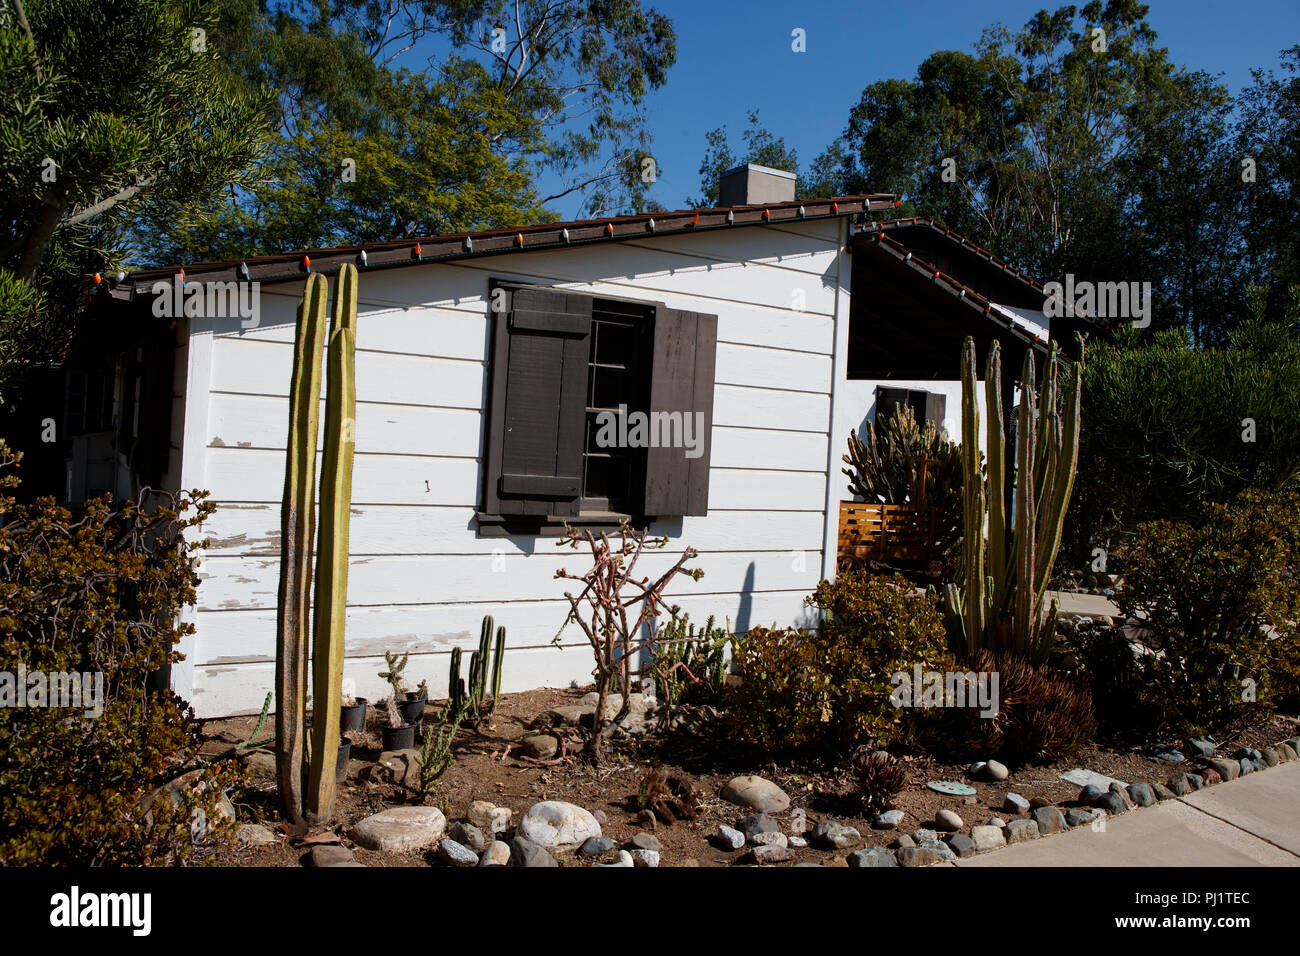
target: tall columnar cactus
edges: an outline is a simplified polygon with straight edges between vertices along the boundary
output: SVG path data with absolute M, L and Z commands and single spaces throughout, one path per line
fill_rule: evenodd
M 491 689 L 491 705 L 493 710 L 500 698 L 500 692 L 506 634 L 505 626 L 499 626 L 496 632 L 496 638 L 493 653 Z
M 295 825 L 303 822 L 304 717 L 309 655 L 309 619 L 312 545 L 315 528 L 315 474 L 321 370 L 320 359 L 325 329 L 327 286 L 324 276 L 311 274 L 297 312 L 296 338 L 291 381 L 285 480 L 281 520 L 281 569 L 277 611 L 276 726 L 277 781 L 284 816 Z
M 459 712 L 464 704 L 465 692 L 465 686 L 461 677 L 462 651 L 458 646 L 452 649 L 449 670 L 449 699 L 452 712 Z
M 333 811 L 344 641 L 352 462 L 355 442 L 355 395 L 354 362 L 358 274 L 353 266 L 344 265 L 337 279 L 327 352 L 329 366 L 320 493 L 321 531 L 315 576 L 315 600 L 312 606 L 310 558 L 315 542 L 315 469 L 322 341 L 324 334 L 326 279 L 318 273 L 309 277 L 299 313 L 291 393 L 285 492 L 282 513 L 282 556 L 277 651 L 277 769 L 283 813 L 294 824 L 326 821 Z M 304 702 L 310 637 L 314 720 L 307 770 L 305 804 L 303 789 Z M 310 606 L 315 612 L 309 629 L 307 615 Z
M 980 481 L 978 444 L 979 416 L 976 401 L 975 345 L 968 337 L 962 353 L 962 437 L 965 507 L 962 588 L 949 584 L 946 595 L 950 618 L 960 626 L 967 649 L 1014 653 L 1037 662 L 1045 659 L 1050 649 L 1057 615 L 1056 600 L 1043 615 L 1043 600 L 1059 545 L 1076 471 L 1079 442 L 1082 342 L 1078 340 L 1079 362 L 1061 362 L 1055 342 L 1050 347 L 1048 365 L 1036 394 L 1033 351 L 1027 350 L 1021 376 L 1021 396 L 1017 421 L 1014 476 L 1014 520 L 1008 523 L 1006 511 L 1006 455 L 1001 388 L 1001 347 L 995 340 L 990 347 L 985 376 L 987 420 L 985 481 Z M 1064 364 L 1064 382 L 1059 381 Z

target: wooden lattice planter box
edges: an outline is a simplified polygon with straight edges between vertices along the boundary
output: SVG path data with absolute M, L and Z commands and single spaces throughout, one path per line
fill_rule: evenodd
M 885 562 L 904 561 L 930 562 L 942 556 L 939 542 L 941 508 L 843 501 L 840 505 L 838 540 L 838 554 L 840 558 L 865 559 Z

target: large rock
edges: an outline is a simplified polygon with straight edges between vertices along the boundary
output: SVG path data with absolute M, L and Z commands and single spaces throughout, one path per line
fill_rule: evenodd
M 616 847 L 616 841 L 609 837 L 589 837 L 577 850 L 578 856 L 586 858 L 602 857 L 614 851 Z
M 518 835 L 544 848 L 571 848 L 579 845 L 592 836 L 602 836 L 600 824 L 591 813 L 579 806 L 561 801 L 544 801 L 533 805 L 523 816 L 518 827 Z
M 626 851 L 633 858 L 634 866 L 639 867 L 657 868 L 660 863 L 660 852 L 655 850 L 640 848 L 634 848 Z
M 780 828 L 778 821 L 764 813 L 747 814 L 740 820 L 738 826 L 748 840 L 752 840 L 756 834 L 768 832 L 778 832 Z
M 1107 792 L 1098 797 L 1093 806 L 1103 810 L 1112 815 L 1120 814 L 1129 811 L 1129 806 L 1121 794 L 1114 792 Z
M 1002 781 L 1008 778 L 1009 772 L 1007 767 L 1003 764 L 996 760 L 988 760 L 983 769 L 986 776 L 993 781 Z
M 970 835 L 976 850 L 981 851 L 991 850 L 1006 845 L 1006 839 L 1003 828 L 989 825 L 973 826 Z
M 1191 738 L 1187 741 L 1188 749 L 1203 757 L 1209 757 L 1213 756 L 1216 748 L 1216 744 L 1213 739 L 1206 736 Z
M 779 831 L 773 832 L 763 832 L 755 834 L 749 842 L 754 845 L 768 845 L 789 846 L 789 838 L 783 833 Z
M 352 837 L 355 842 L 368 849 L 386 852 L 398 852 L 427 849 L 443 837 L 446 826 L 446 818 L 437 807 L 413 806 L 402 806 L 392 808 L 370 816 L 357 823 L 352 830 Z
M 559 706 L 548 711 L 543 716 L 543 720 L 554 726 L 577 725 L 590 722 L 591 717 L 595 711 L 594 702 L 591 706 L 569 705 Z
M 764 778 L 754 775 L 743 775 L 732 778 L 721 790 L 721 797 L 729 802 L 765 813 L 782 813 L 790 806 L 790 798 L 780 787 Z
M 249 772 L 253 781 L 258 784 L 273 784 L 277 783 L 276 759 L 273 753 L 257 750 L 244 757 L 242 761 L 244 769 Z
M 1008 792 L 1005 797 L 1002 809 L 1009 813 L 1016 814 L 1028 812 L 1030 805 L 1028 800 L 1022 796 L 1013 792 Z
M 1065 812 L 1065 819 L 1069 827 L 1073 828 L 1091 824 L 1099 818 L 1104 818 L 1106 814 L 1104 810 L 1099 808 L 1071 808 Z

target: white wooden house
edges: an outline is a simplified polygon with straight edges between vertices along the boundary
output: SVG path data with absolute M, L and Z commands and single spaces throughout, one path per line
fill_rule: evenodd
M 805 597 L 822 577 L 833 576 L 845 437 L 887 403 L 907 401 L 941 422 L 956 420 L 958 356 L 964 335 L 1003 339 L 1017 370 L 1016 350 L 1042 345 L 1041 287 L 926 221 L 874 222 L 894 197 L 873 195 L 763 203 L 396 242 L 135 273 L 100 294 L 97 329 L 72 364 L 72 379 L 116 353 L 119 400 L 107 430 L 83 427 L 69 449 L 69 495 L 74 500 L 108 487 L 126 494 L 120 466 L 95 483 L 88 457 L 108 440 L 133 483 L 208 490 L 219 509 L 203 530 L 212 543 L 202 560 L 194 634 L 170 678 L 202 717 L 255 711 L 273 685 L 282 490 L 295 311 L 308 270 L 332 274 L 345 261 L 361 268 L 356 365 L 357 407 L 345 674 L 362 697 L 383 697 L 384 650 L 410 652 L 409 679 L 428 679 L 433 696 L 445 694 L 450 650 L 475 647 L 485 613 L 508 629 L 504 690 L 588 683 L 593 661 L 580 631 L 560 628 L 567 609 L 556 568 L 584 568 L 583 554 L 555 548 L 559 520 L 598 525 L 631 515 L 673 541 L 646 569 L 670 563 L 685 545 L 698 549 L 702 580 L 679 579 L 669 596 L 697 621 L 711 615 L 738 628 L 806 621 Z M 637 410 L 702 414 L 705 444 L 693 458 L 682 448 L 608 449 L 590 438 L 593 410 L 621 405 Z M 194 308 L 196 314 L 157 318 L 155 283 L 258 282 L 257 319 Z M 106 349 L 106 341 L 147 342 L 156 352 L 162 335 L 173 362 L 144 363 L 145 345 Z M 169 416 L 149 396 L 172 398 Z

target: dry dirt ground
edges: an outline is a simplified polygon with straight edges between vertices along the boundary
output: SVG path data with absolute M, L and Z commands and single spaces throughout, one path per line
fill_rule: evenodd
M 860 846 L 888 845 L 901 833 L 932 824 L 938 809 L 955 809 L 968 828 L 1000 815 L 1005 794 L 1011 790 L 1029 799 L 1041 796 L 1065 808 L 1072 805 L 1079 788 L 1058 778 L 1060 773 L 1079 766 L 1128 782 L 1162 782 L 1195 765 L 1191 759 L 1176 766 L 1149 759 L 1135 751 L 1092 746 L 1069 763 L 1013 768 L 1008 780 L 995 783 L 967 779 L 967 764 L 986 755 L 972 754 L 964 764 L 940 763 L 925 757 L 908 757 L 908 782 L 894 804 L 907 815 L 897 831 L 873 831 L 844 769 L 811 763 L 770 763 L 740 754 L 719 736 L 622 743 L 601 769 L 576 756 L 557 766 L 533 765 L 516 757 L 510 746 L 524 736 L 533 720 L 552 707 L 575 702 L 586 690 L 541 690 L 503 696 L 490 727 L 462 731 L 457 739 L 455 763 L 437 783 L 427 802 L 442 808 L 449 821 L 464 818 L 472 801 L 484 800 L 513 809 L 512 824 L 536 801 L 561 799 L 605 814 L 604 834 L 622 843 L 644 828 L 636 823 L 638 786 L 649 769 L 658 766 L 667 774 L 687 774 L 704 796 L 697 820 L 655 826 L 663 866 L 726 866 L 735 864 L 745 851 L 722 851 L 709 841 L 719 823 L 733 824 L 746 811 L 720 800 L 718 790 L 732 775 L 757 773 L 779 784 L 792 798 L 791 808 L 804 807 L 811 823 L 828 817 L 855 827 L 864 835 Z M 338 839 L 367 866 L 425 866 L 435 862 L 431 853 L 384 854 L 356 847 L 348 837 L 348 827 L 370 813 L 419 798 L 393 787 L 366 783 L 361 772 L 381 753 L 378 716 L 371 707 L 366 731 L 354 744 L 346 782 L 339 787 Z M 229 847 L 218 850 L 214 863 L 235 866 L 299 866 L 310 848 L 281 837 L 277 843 L 259 847 Z M 275 796 L 270 784 L 254 784 L 231 793 L 240 822 L 261 822 L 276 830 Z M 1299 721 L 1280 717 L 1272 723 L 1219 743 L 1221 754 L 1241 746 L 1266 747 L 1297 732 Z M 213 754 L 247 738 L 256 719 L 246 717 L 207 721 L 205 751 Z M 809 847 L 795 850 L 794 860 L 844 867 L 847 851 Z M 974 797 L 946 797 L 925 788 L 927 780 L 955 780 L 970 783 L 978 791 Z M 573 854 L 556 854 L 562 865 L 583 865 Z

